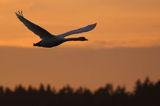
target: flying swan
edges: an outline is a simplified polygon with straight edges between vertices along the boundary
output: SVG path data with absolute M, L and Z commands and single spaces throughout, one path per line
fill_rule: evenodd
M 69 38 L 65 38 L 65 37 L 70 35 L 75 34 L 86 32 L 93 30 L 96 26 L 96 23 L 94 24 L 89 25 L 81 28 L 70 31 L 67 32 L 56 36 L 52 34 L 46 30 L 30 21 L 24 17 L 22 11 L 18 11 L 17 10 L 16 15 L 21 22 L 30 30 L 35 34 L 39 36 L 41 39 L 42 40 L 38 42 L 33 44 L 33 46 L 44 47 L 49 48 L 57 46 L 65 42 L 70 41 L 87 41 L 89 40 L 84 37 Z

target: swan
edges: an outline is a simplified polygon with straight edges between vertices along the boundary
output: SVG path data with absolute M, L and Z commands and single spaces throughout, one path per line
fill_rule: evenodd
M 68 38 L 64 38 L 70 35 L 86 32 L 93 30 L 96 26 L 97 23 L 91 24 L 81 28 L 69 31 L 65 33 L 58 35 L 54 35 L 49 32 L 43 28 L 35 24 L 24 17 L 22 11 L 18 11 L 14 13 L 16 14 L 16 15 L 19 20 L 30 30 L 35 34 L 39 36 L 41 40 L 39 42 L 35 43 L 33 43 L 33 46 L 42 47 L 49 48 L 57 46 L 65 42 L 72 41 L 87 41 L 89 40 L 84 37 Z

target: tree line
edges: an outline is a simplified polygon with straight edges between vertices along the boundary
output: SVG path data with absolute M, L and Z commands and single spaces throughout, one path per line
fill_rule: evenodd
M 132 92 L 128 92 L 124 86 L 119 86 L 114 89 L 112 85 L 113 84 L 106 84 L 105 86 L 101 87 L 94 91 L 88 90 L 90 89 L 79 87 L 81 88 L 75 89 L 69 86 L 66 86 L 61 89 L 57 91 L 49 85 L 45 86 L 42 84 L 37 88 L 30 86 L 26 88 L 21 85 L 17 86 L 13 91 L 9 88 L 5 88 L 2 86 L 0 86 L 0 106 L 160 106 L 160 80 L 155 82 L 149 80 L 151 79 L 147 78 L 144 81 L 138 80 L 135 84 L 134 90 Z

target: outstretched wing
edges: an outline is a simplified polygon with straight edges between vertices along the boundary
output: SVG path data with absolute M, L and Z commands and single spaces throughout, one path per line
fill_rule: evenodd
M 16 11 L 16 15 L 21 22 L 29 29 L 34 33 L 40 37 L 42 39 L 47 39 L 55 36 L 53 36 L 53 35 L 48 32 L 48 31 L 37 25 L 33 23 L 27 19 L 23 16 L 22 11 L 18 11 L 17 13 Z
M 90 31 L 94 29 L 96 27 L 97 23 L 93 24 L 92 24 L 78 29 L 67 32 L 63 34 L 59 35 L 59 37 L 65 37 L 70 35 L 75 34 L 86 32 Z

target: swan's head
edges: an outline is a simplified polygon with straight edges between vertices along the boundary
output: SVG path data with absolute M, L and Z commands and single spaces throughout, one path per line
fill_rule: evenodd
M 87 41 L 89 40 L 84 37 L 79 37 L 78 39 L 81 41 Z

